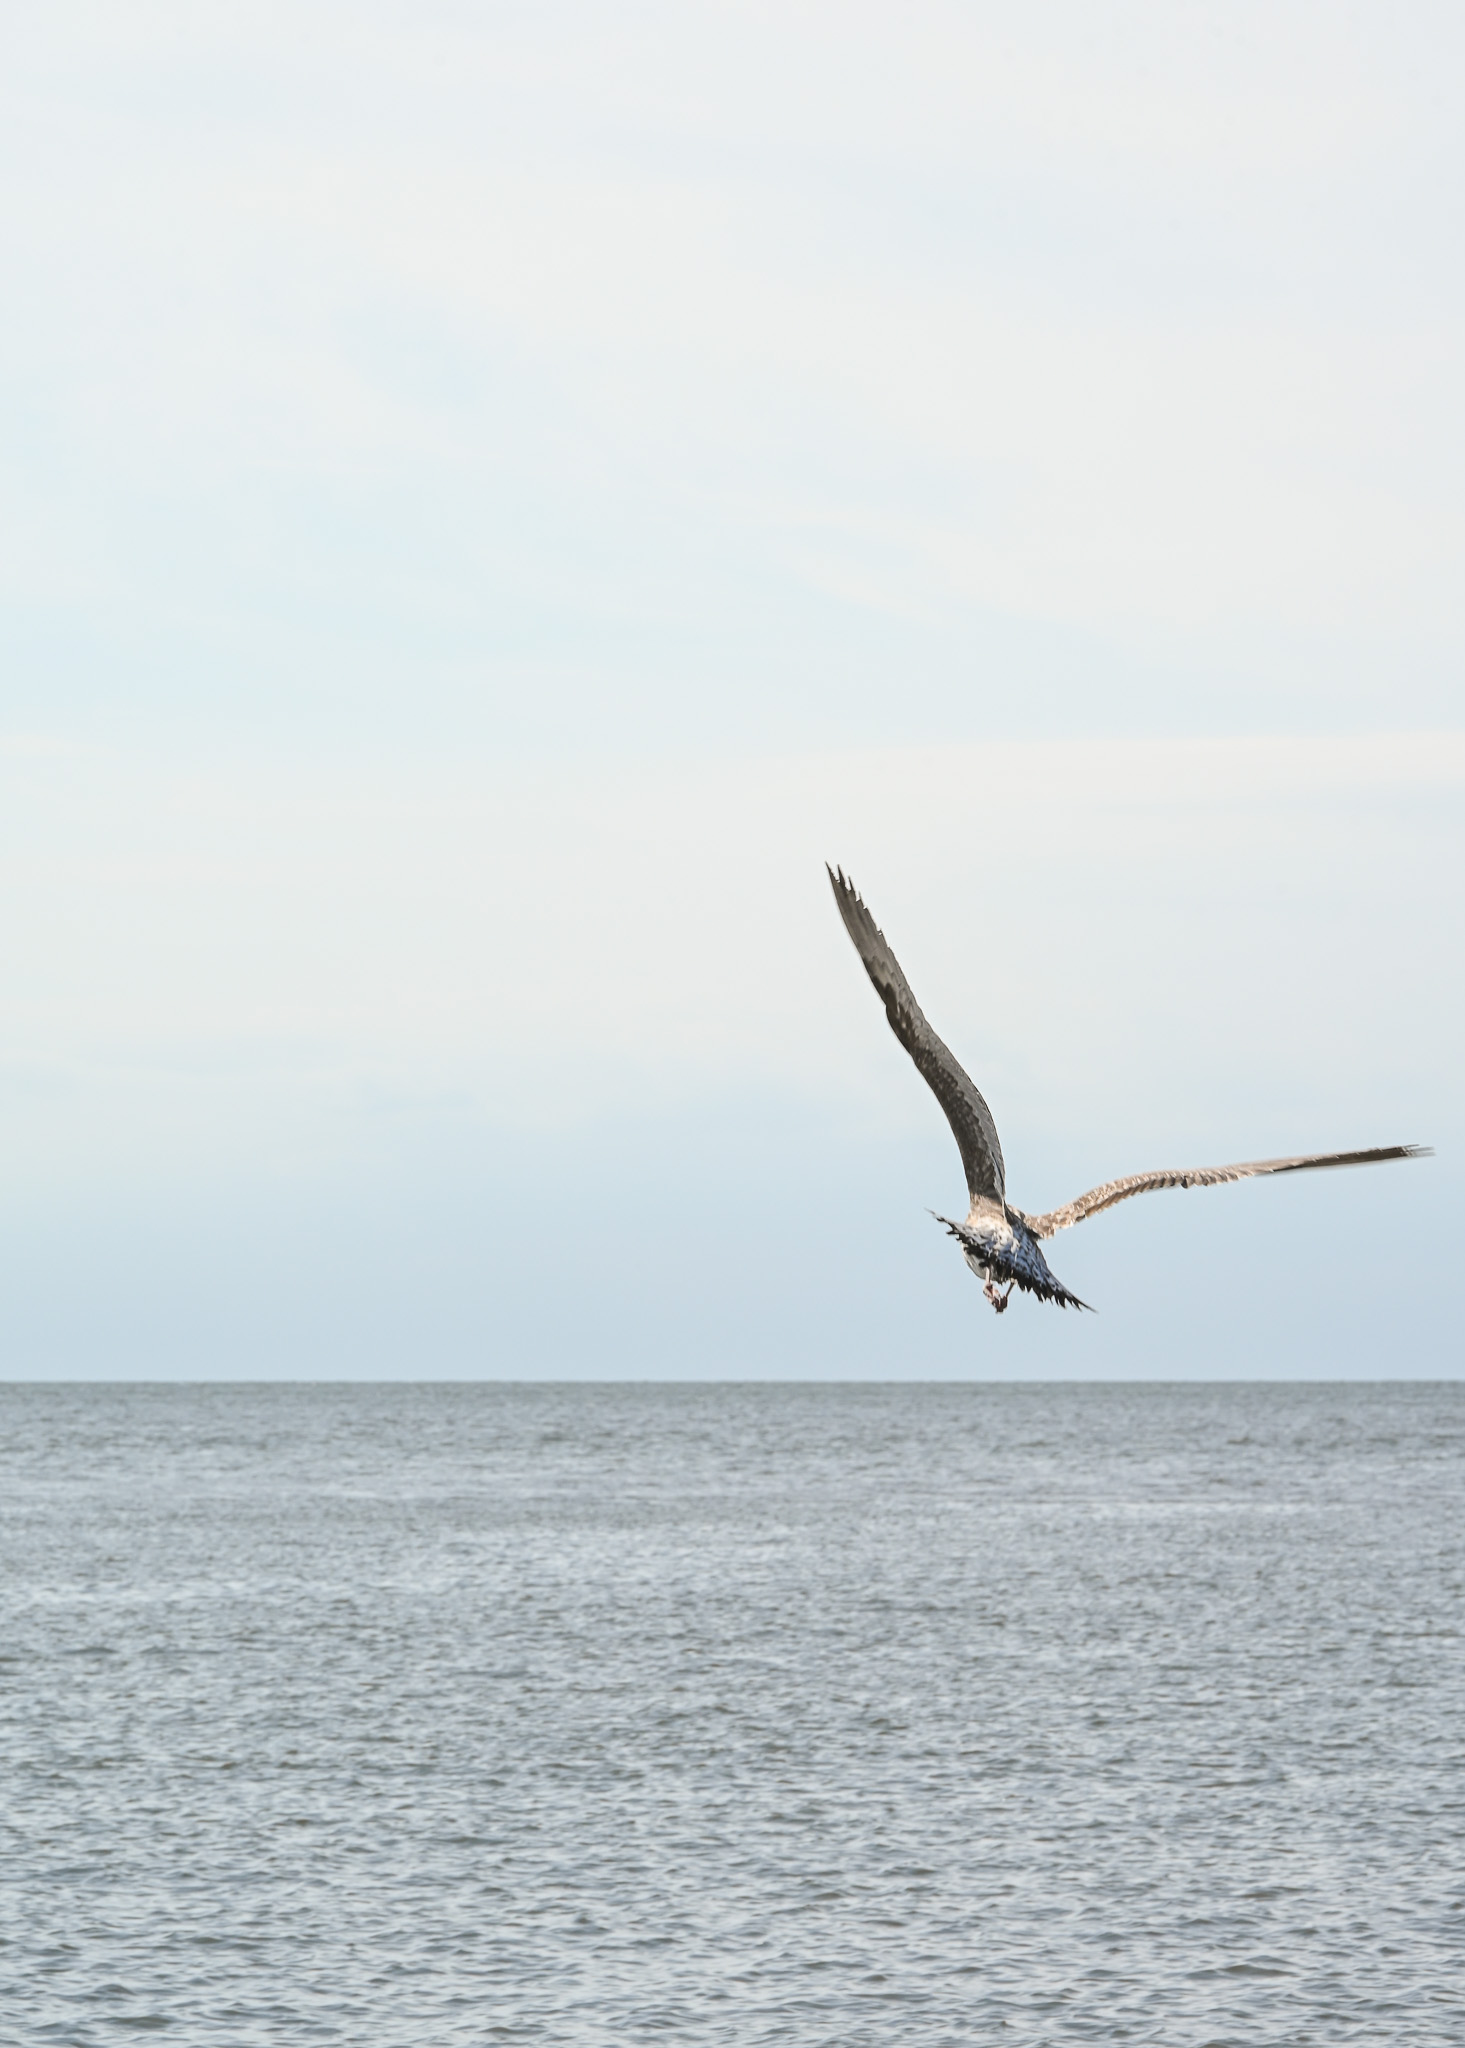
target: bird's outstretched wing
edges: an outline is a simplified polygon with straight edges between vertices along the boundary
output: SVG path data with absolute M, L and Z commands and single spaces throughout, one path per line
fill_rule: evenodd
M 827 869 L 840 914 L 870 978 L 883 1001 L 890 1027 L 936 1096 L 956 1137 L 970 1195 L 1004 1199 L 1005 1173 L 1001 1150 L 991 1113 L 979 1090 L 928 1024 L 891 949 L 853 885 L 839 869 Z
M 1294 1156 L 1204 1168 L 1158 1170 L 1133 1174 L 1101 1184 L 1069 1203 L 1044 1215 L 1023 1217 L 1029 1230 L 1042 1240 L 1132 1196 L 1161 1189 L 1216 1185 L 1259 1176 L 1428 1156 L 1432 1148 L 1413 1145 L 1396 1145 L 1347 1152 Z

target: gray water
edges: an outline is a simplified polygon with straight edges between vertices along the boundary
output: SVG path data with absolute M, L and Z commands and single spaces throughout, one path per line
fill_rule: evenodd
M 1465 1387 L 354 1387 L 0 1388 L 0 1851 L 0 2039 L 105 2044 L 151 2029 L 203 2044 L 709 2043 L 1432 2043 L 1465 2040 L 1465 1684 L 1461 1640 Z

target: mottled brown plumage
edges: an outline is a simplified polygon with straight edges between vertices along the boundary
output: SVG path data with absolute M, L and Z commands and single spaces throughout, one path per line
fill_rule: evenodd
M 1428 1156 L 1431 1148 L 1412 1145 L 1394 1145 L 1345 1152 L 1303 1155 L 1199 1168 L 1154 1170 L 1132 1174 L 1102 1184 L 1057 1209 L 1039 1216 L 1025 1215 L 1026 1224 L 1036 1237 L 1044 1239 L 1132 1196 L 1161 1189 L 1208 1186 L 1268 1175 Z

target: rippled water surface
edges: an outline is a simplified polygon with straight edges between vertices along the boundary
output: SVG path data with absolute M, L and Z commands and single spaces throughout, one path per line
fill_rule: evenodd
M 153 2028 L 198 2043 L 823 2043 L 1452 2043 L 1465 2040 L 1465 1673 L 1461 1662 L 1465 1387 L 352 1387 L 0 1388 L 0 1847 L 0 2037 L 12 2042 L 116 2042 Z

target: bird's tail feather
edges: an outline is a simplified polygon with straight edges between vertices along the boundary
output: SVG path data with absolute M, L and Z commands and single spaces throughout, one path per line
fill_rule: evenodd
M 1022 1291 L 1065 1308 L 1072 1307 L 1093 1313 L 1092 1305 L 1081 1300 L 1052 1274 L 1037 1243 L 1020 1227 L 1014 1231 L 1010 1244 L 981 1236 L 965 1225 L 931 1211 L 932 1215 L 963 1248 L 979 1259 L 998 1281 L 1011 1281 Z

